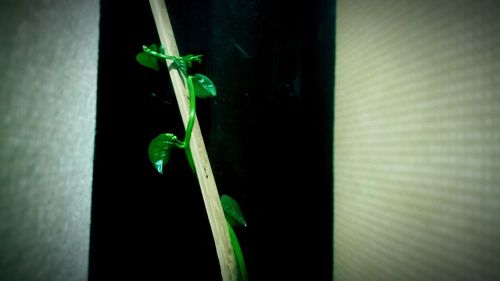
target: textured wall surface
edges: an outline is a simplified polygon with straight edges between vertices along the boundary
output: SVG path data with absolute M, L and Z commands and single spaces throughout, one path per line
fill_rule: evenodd
M 500 1 L 410 1 L 388 0 L 364 1 L 339 0 L 337 8 L 337 46 L 335 104 L 335 180 L 334 275 L 336 281 L 378 280 L 500 280 L 500 27 Z
M 98 0 L 84 1 L 6 1 L 0 2 L 0 32 L 2 39 L 0 46 L 0 233 L 0 280 L 87 280 L 92 166 L 94 142 L 99 12 Z

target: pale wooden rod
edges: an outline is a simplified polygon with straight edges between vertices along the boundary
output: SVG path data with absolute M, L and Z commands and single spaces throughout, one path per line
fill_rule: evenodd
M 220 266 L 223 281 L 237 281 L 238 269 L 225 218 L 220 202 L 220 198 L 203 139 L 198 120 L 196 120 L 194 126 L 190 143 L 194 163 L 196 168 L 196 172 L 210 225 Z M 150 0 L 150 4 L 162 46 L 165 48 L 165 54 L 173 56 L 179 56 L 174 34 L 164 0 Z M 187 126 L 190 108 L 189 103 L 189 95 L 185 79 L 175 67 L 171 67 L 172 61 L 167 60 L 169 72 L 181 116 L 185 127 Z

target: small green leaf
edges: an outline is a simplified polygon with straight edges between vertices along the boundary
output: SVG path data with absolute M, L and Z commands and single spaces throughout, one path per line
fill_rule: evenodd
M 164 46 L 160 45 L 159 49 L 158 47 L 158 52 L 162 54 L 165 54 L 165 50 Z M 152 44 L 150 47 L 150 48 L 153 47 L 155 48 L 154 50 L 156 51 L 156 44 Z
M 158 50 L 159 50 L 157 45 L 153 43 L 154 44 L 152 44 L 149 46 L 147 48 L 153 51 L 158 52 Z M 160 52 L 163 52 L 164 51 L 163 46 L 160 46 Z
M 187 76 L 187 68 L 188 68 L 185 61 L 181 58 L 175 57 L 170 58 L 172 59 L 175 66 L 186 76 Z
M 247 226 L 247 224 L 244 218 L 240 208 L 237 202 L 232 198 L 227 195 L 222 195 L 220 201 L 221 199 L 221 204 L 227 220 L 230 225 L 235 226 Z
M 142 65 L 151 69 L 158 71 L 160 70 L 157 58 L 146 53 L 140 53 L 136 56 L 136 60 Z
M 148 150 L 149 159 L 159 173 L 163 173 L 163 168 L 167 163 L 170 159 L 172 147 L 181 147 L 183 142 L 180 142 L 174 134 L 169 133 L 165 133 L 161 134 L 151 141 Z
M 186 76 L 188 75 L 188 69 L 192 67 L 193 62 L 200 63 L 202 62 L 202 55 L 198 55 L 188 54 L 188 55 L 181 57 L 171 57 L 174 63 L 181 72 Z
M 194 84 L 195 88 L 196 96 L 200 98 L 204 98 L 215 97 L 216 95 L 216 89 L 214 84 L 209 78 L 204 75 L 200 74 L 195 74 L 193 77 Z
M 194 62 L 198 63 L 202 63 L 202 55 L 197 55 L 190 54 L 186 55 L 181 58 L 185 63 L 188 68 L 192 67 L 192 63 Z
M 158 63 L 158 58 L 149 54 L 145 52 L 141 52 L 136 56 L 136 60 L 142 65 L 149 68 L 159 71 L 160 69 Z M 148 47 L 151 50 L 156 52 L 158 49 L 156 45 L 157 44 L 153 44 Z M 145 46 L 143 48 L 147 48 L 145 47 Z

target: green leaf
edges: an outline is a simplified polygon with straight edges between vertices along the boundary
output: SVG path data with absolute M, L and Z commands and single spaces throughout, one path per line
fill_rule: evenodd
M 174 147 L 181 147 L 183 142 L 180 142 L 174 134 L 169 133 L 161 134 L 151 141 L 148 149 L 148 153 L 149 159 L 159 173 L 163 173 L 163 167 L 167 164 L 170 159 L 171 155 L 171 149 Z
M 193 77 L 193 82 L 195 89 L 196 96 L 200 98 L 204 98 L 215 97 L 216 95 L 216 89 L 214 84 L 209 78 L 204 75 L 200 74 L 195 74 Z
M 159 49 L 162 54 L 164 51 L 163 46 L 160 46 L 160 50 L 157 45 L 153 43 L 153 45 L 152 43 L 149 47 L 148 45 L 148 48 L 153 51 L 158 52 Z
M 162 54 L 165 54 L 165 50 L 164 46 L 160 45 L 159 49 L 158 47 L 158 52 Z M 157 48 L 156 44 L 152 44 L 151 46 L 150 44 L 150 49 L 151 47 L 155 48 L 155 49 L 152 49 L 156 51 L 156 49 Z
M 141 52 L 136 56 L 136 60 L 142 65 L 149 68 L 159 71 L 160 69 L 158 63 L 158 58 L 149 54 L 145 52 Z M 158 49 L 156 45 L 157 44 L 153 44 L 148 47 L 151 50 L 156 52 Z
M 227 195 L 222 195 L 220 201 L 221 199 L 221 204 L 224 212 L 226 216 L 226 219 L 230 225 L 235 226 L 247 226 L 247 224 L 244 218 L 238 203 L 232 198 Z
M 200 63 L 202 62 L 202 55 L 198 55 L 188 54 L 188 55 L 181 57 L 171 57 L 174 63 L 182 73 L 186 76 L 188 75 L 188 69 L 192 67 L 193 62 Z
M 175 66 L 186 76 L 187 76 L 187 66 L 185 61 L 181 58 L 175 57 L 170 58 L 172 59 Z
M 181 58 L 185 63 L 188 68 L 192 67 L 192 63 L 194 62 L 198 63 L 202 63 L 202 55 L 197 55 L 190 54 L 186 55 Z

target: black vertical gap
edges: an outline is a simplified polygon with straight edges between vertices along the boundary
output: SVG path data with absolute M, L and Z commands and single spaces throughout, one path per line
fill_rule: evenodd
M 204 54 L 204 63 L 194 69 L 211 77 L 217 86 L 218 96 L 211 100 L 199 100 L 197 112 L 220 193 L 230 195 L 240 203 L 248 223 L 247 229 L 236 228 L 247 262 L 250 280 L 284 280 L 294 278 L 306 280 L 332 280 L 333 193 L 333 121 L 334 1 L 311 1 L 300 4 L 288 1 L 270 0 L 200 0 L 196 1 L 166 1 L 181 54 Z M 122 2 L 117 10 L 113 1 L 103 0 L 101 6 L 98 88 L 98 109 L 93 194 L 89 280 L 160 279 L 220 280 L 219 268 L 211 234 L 198 185 L 188 166 L 182 151 L 174 154 L 163 176 L 155 172 L 147 157 L 147 148 L 151 139 L 163 132 L 172 132 L 182 136 L 183 130 L 168 76 L 164 70 L 156 72 L 145 69 L 135 62 L 135 56 L 143 44 L 159 42 L 148 2 Z

